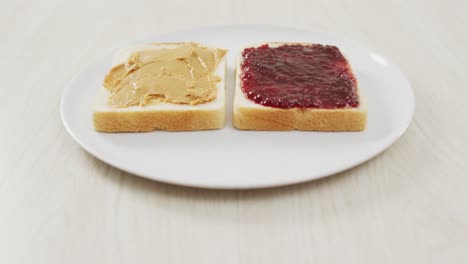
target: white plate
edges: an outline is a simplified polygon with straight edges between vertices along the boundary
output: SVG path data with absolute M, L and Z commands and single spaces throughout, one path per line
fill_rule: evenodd
M 212 188 L 253 188 L 277 186 L 302 182 L 326 176 L 351 168 L 375 156 L 388 147 L 402 135 L 411 121 L 414 109 L 414 97 L 409 82 L 396 66 L 382 56 L 351 41 L 321 32 L 306 31 L 282 27 L 261 25 L 237 25 L 195 29 L 171 33 L 145 40 L 149 42 L 194 41 L 229 49 L 228 60 L 228 84 L 227 123 L 224 129 L 212 131 L 186 132 L 164 132 L 109 134 L 95 132 L 92 125 L 92 103 L 100 88 L 102 80 L 111 63 L 111 53 L 100 59 L 87 67 L 73 79 L 64 91 L 61 103 L 61 114 L 65 126 L 74 139 L 87 151 L 108 164 L 137 175 L 156 180 L 181 185 Z M 234 55 L 239 52 L 240 48 L 249 44 L 269 41 L 289 41 L 310 42 L 337 45 L 349 59 L 362 89 L 368 100 L 368 128 L 363 132 L 328 133 L 320 132 L 280 132 L 240 131 L 233 128 L 231 121 L 231 114 L 234 83 Z

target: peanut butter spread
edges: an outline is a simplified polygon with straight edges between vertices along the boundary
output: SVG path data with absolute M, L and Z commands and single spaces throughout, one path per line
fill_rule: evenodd
M 195 43 L 184 43 L 172 48 L 148 49 L 132 53 L 125 62 L 112 68 L 104 79 L 103 85 L 110 93 L 108 105 L 114 107 L 123 107 L 166 102 L 167 103 L 196 105 L 206 103 L 215 99 L 217 93 L 216 82 L 221 81 L 219 77 L 213 76 L 219 62 L 225 55 L 227 51 L 222 49 L 211 49 Z

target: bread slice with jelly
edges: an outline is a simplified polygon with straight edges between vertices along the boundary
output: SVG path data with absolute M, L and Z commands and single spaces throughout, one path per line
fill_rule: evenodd
M 236 128 L 247 130 L 297 130 L 320 131 L 361 131 L 365 129 L 367 120 L 367 105 L 361 90 L 348 62 L 337 47 L 306 43 L 272 42 L 249 47 L 241 51 L 236 65 L 236 81 L 233 111 L 233 123 Z
M 103 86 L 100 90 L 93 109 L 93 122 L 96 130 L 102 132 L 141 132 L 157 130 L 176 131 L 185 131 L 219 129 L 225 126 L 225 102 L 226 50 L 206 47 L 196 43 L 160 43 L 140 45 L 120 50 L 114 55 L 112 68 L 104 79 Z M 205 57 L 209 56 L 208 51 L 212 51 L 215 57 L 216 64 L 211 75 L 215 91 L 210 95 L 206 95 L 204 91 L 198 91 L 199 86 L 210 85 L 206 79 L 196 83 L 188 83 L 192 92 L 178 95 L 177 89 L 185 89 L 181 78 L 189 76 L 196 78 L 197 72 L 192 72 L 195 66 L 191 65 L 196 63 L 206 68 L 207 61 L 203 61 L 199 58 L 190 59 L 194 52 L 189 49 L 188 45 L 194 45 L 199 53 L 203 53 Z M 187 50 L 180 51 L 188 56 L 177 56 L 169 54 L 176 49 L 187 46 Z M 140 68 L 136 69 L 134 65 L 137 60 L 146 61 Z M 126 81 L 134 86 L 132 87 L 120 85 Z M 187 69 L 177 68 L 182 64 L 187 63 Z M 133 60 L 129 59 L 136 54 L 140 57 Z M 130 74 L 141 75 L 132 79 Z M 175 56 L 175 60 L 170 60 L 168 56 Z M 139 72 L 146 67 L 146 73 Z M 174 78 L 170 78 L 171 69 Z M 153 58 L 152 62 L 147 58 Z M 114 76 L 120 76 L 117 80 Z

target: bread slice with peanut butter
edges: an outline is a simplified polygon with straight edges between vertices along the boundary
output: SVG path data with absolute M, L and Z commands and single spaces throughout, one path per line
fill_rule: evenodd
M 161 43 L 136 46 L 119 51 L 114 56 L 113 65 L 103 80 L 103 84 L 94 107 L 93 119 L 95 130 L 103 132 L 141 132 L 157 130 L 176 131 L 186 131 L 216 129 L 224 127 L 225 123 L 225 94 L 226 56 L 227 50 L 207 47 L 196 43 Z

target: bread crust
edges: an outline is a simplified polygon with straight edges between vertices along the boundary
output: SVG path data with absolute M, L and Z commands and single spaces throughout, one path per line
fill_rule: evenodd
M 252 108 L 240 106 L 234 109 L 233 120 L 234 126 L 239 129 L 248 130 L 271 130 L 282 131 L 293 130 L 316 131 L 361 131 L 365 129 L 367 121 L 367 112 L 363 110 L 331 109 L 327 110 L 317 109 L 280 109 L 268 107 L 260 108 Z
M 315 109 L 311 108 L 303 109 L 298 108 L 284 109 L 262 106 L 256 104 L 255 107 L 242 105 L 242 102 L 237 102 L 244 100 L 250 101 L 244 94 L 241 89 L 241 71 L 240 66 L 242 62 L 242 56 L 237 60 L 236 71 L 236 90 L 235 101 L 233 109 L 233 123 L 236 128 L 244 130 L 271 130 L 282 131 L 293 130 L 316 131 L 328 131 L 332 132 L 343 131 L 361 131 L 366 128 L 367 120 L 367 105 L 358 86 L 358 92 L 361 105 L 357 108 L 329 109 Z M 292 42 L 270 42 L 269 44 L 277 45 L 286 44 L 296 44 L 307 45 L 312 43 Z
M 93 119 L 95 130 L 102 132 L 146 132 L 155 130 L 178 131 L 208 130 L 213 129 L 219 129 L 225 126 L 225 113 L 224 109 L 204 109 L 202 110 L 173 110 L 135 111 L 117 112 L 119 111 L 95 111 L 93 114 Z

